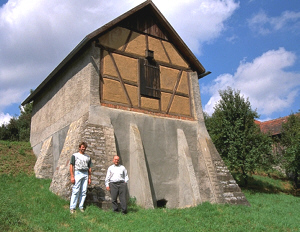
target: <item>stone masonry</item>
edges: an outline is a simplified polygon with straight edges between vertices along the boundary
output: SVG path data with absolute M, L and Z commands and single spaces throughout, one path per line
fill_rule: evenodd
M 70 159 L 72 154 L 78 151 L 78 146 L 81 141 L 85 141 L 88 145 L 86 153 L 91 157 L 93 165 L 92 170 L 92 181 L 88 188 L 86 203 L 93 203 L 102 208 L 107 208 L 110 200 L 110 196 L 105 187 L 104 182 L 107 168 L 112 161 L 112 157 L 117 154 L 115 146 L 113 129 L 104 126 L 88 124 L 87 120 L 87 116 L 85 116 L 71 124 L 60 156 L 58 164 L 53 176 L 50 188 L 51 191 L 60 196 L 66 200 L 70 200 L 72 185 L 70 181 L 69 165 Z

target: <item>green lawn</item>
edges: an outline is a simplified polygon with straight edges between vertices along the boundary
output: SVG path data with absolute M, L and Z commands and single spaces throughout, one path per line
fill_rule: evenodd
M 92 205 L 87 206 L 86 211 L 82 213 L 78 211 L 73 216 L 69 212 L 69 202 L 61 199 L 49 191 L 51 180 L 36 179 L 32 173 L 22 171 L 22 165 L 27 170 L 28 164 L 24 163 L 18 165 L 18 170 L 8 171 L 8 166 L 0 172 L 0 231 L 178 231 L 182 232 L 191 231 L 300 231 L 300 198 L 287 194 L 287 182 L 260 176 L 253 176 L 250 187 L 243 191 L 252 206 L 213 205 L 208 202 L 193 208 L 181 209 L 167 209 L 163 208 L 151 210 L 145 210 L 131 204 L 128 215 L 117 214 L 110 211 L 105 211 Z M 23 147 L 23 152 L 19 152 L 20 148 L 15 149 L 15 153 L 10 155 L 17 159 L 22 157 L 30 163 L 32 170 L 34 162 L 33 153 Z M 8 165 L 9 161 L 15 162 L 12 157 L 7 157 L 9 152 L 0 153 L 0 164 Z M 3 146 L 8 147 L 7 144 L 0 143 L 0 149 L 4 150 Z M 13 149 L 11 145 L 9 149 Z

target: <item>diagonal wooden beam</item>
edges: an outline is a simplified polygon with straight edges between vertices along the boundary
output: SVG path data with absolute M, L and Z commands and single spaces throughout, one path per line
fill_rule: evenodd
M 122 48 L 121 51 L 125 52 L 125 51 L 127 47 L 129 42 L 132 35 L 132 31 L 130 31 L 125 43 Z
M 177 89 L 179 85 L 179 81 L 180 82 L 183 70 L 180 70 L 177 76 L 177 81 L 173 89 L 173 92 L 168 105 L 166 113 L 169 114 L 170 109 L 174 99 Z
M 169 54 L 168 54 L 166 49 L 161 39 L 160 42 L 168 59 L 170 64 L 172 64 L 172 62 L 169 56 Z
M 114 58 L 111 52 L 108 52 L 110 56 L 116 70 L 118 75 L 119 80 L 121 84 L 122 88 L 125 93 L 127 100 L 131 108 L 132 107 L 133 107 L 132 103 L 126 88 L 124 82 L 122 78 L 119 70 L 116 63 Z

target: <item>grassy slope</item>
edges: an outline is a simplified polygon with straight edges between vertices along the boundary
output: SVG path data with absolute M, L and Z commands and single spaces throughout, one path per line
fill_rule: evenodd
M 33 152 L 29 142 L 17 142 L 1 141 L 0 139 L 0 174 L 10 174 L 15 175 L 20 173 L 21 172 L 26 173 L 24 174 L 30 175 L 34 173 L 34 172 L 33 168 L 36 161 L 36 158 Z
M 74 215 L 69 214 L 69 202 L 63 200 L 49 191 L 50 180 L 36 179 L 33 174 L 33 167 L 36 159 L 32 152 L 28 143 L 10 143 L 0 141 L 0 223 L 0 231 L 299 231 L 300 198 L 285 194 L 290 191 L 290 183 L 277 179 L 277 180 L 262 176 L 254 176 L 250 181 L 250 187 L 244 191 L 252 207 L 239 206 L 203 204 L 193 208 L 183 209 L 165 209 L 145 210 L 135 206 L 130 206 L 129 213 L 125 216 L 102 210 L 92 205 L 88 206 L 85 213 L 78 212 Z

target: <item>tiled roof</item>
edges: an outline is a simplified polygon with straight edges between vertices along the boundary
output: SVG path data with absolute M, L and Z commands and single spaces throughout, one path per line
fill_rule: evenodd
M 261 132 L 266 133 L 264 134 L 276 135 L 281 134 L 282 130 L 282 124 L 287 122 L 289 116 L 285 116 L 287 117 L 283 117 L 272 120 L 267 121 L 263 122 L 256 120 L 255 121 L 256 124 L 259 125 Z M 295 114 L 298 116 L 300 116 L 300 113 Z

